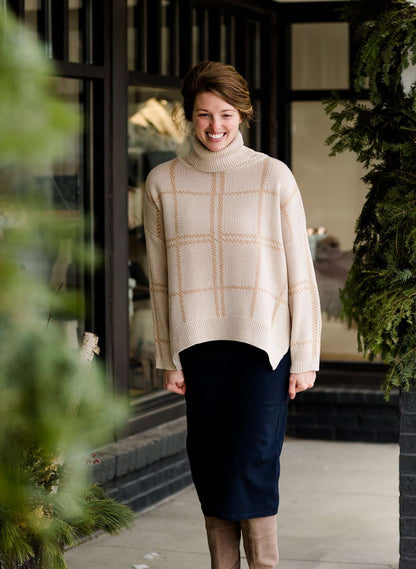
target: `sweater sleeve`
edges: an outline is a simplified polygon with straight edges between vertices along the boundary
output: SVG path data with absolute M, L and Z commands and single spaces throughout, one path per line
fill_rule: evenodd
M 290 372 L 295 373 L 319 370 L 321 325 L 321 316 L 319 296 L 312 259 L 309 246 L 305 216 L 301 196 L 295 180 L 290 170 L 285 165 L 283 178 L 280 190 L 280 201 L 282 229 L 288 276 L 289 305 L 291 317 L 291 332 L 290 345 L 292 365 Z
M 178 369 L 172 360 L 169 331 L 169 310 L 167 254 L 160 200 L 155 192 L 149 177 L 146 186 L 144 201 L 144 222 L 149 275 L 150 295 L 155 346 L 156 367 L 160 369 Z

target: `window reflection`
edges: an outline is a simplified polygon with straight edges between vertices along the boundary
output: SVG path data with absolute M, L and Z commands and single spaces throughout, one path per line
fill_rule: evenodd
M 141 87 L 129 87 L 128 159 L 129 175 L 128 200 L 129 254 L 129 306 L 130 328 L 130 393 L 134 397 L 162 388 L 162 375 L 154 367 L 154 348 L 146 253 L 143 225 L 143 199 L 145 180 L 150 170 L 159 164 L 178 156 L 182 156 L 188 152 L 191 146 L 191 139 L 186 133 L 184 124 L 176 125 L 172 119 L 172 110 L 180 99 L 179 89 L 157 89 Z
M 179 32 L 181 13 L 181 2 L 177 0 L 127 0 L 127 35 L 128 69 L 165 75 L 179 76 L 179 55 L 180 45 Z
M 88 3 L 83 0 L 68 0 L 68 12 L 66 24 L 67 24 L 67 33 L 68 51 L 67 55 L 68 61 L 75 62 L 83 62 L 86 57 L 84 57 L 84 44 L 89 36 L 89 31 L 85 28 L 87 21 L 86 12 L 89 8 Z M 25 0 L 25 16 L 24 20 L 26 25 L 39 35 L 44 43 L 47 56 L 52 57 L 51 33 L 52 27 L 52 13 L 51 4 L 40 0 Z
M 348 24 L 340 22 L 341 23 L 301 23 L 292 25 L 292 89 L 306 90 L 325 89 L 349 89 L 349 31 Z
M 83 33 L 82 35 L 83 27 L 82 23 L 83 5 L 83 0 L 69 0 L 68 9 L 69 7 L 69 31 L 68 43 L 69 51 L 69 61 L 76 62 L 83 62 Z
M 202 60 L 200 54 L 199 45 L 200 47 L 200 31 L 198 19 L 198 13 L 196 8 L 192 8 L 192 66 L 196 65 L 198 61 Z
M 84 93 L 83 82 L 79 80 L 59 78 L 55 80 L 55 89 L 62 98 L 77 108 L 79 118 L 76 132 L 68 142 L 62 159 L 40 169 L 36 173 L 34 181 L 37 192 L 43 197 L 48 211 L 44 215 L 51 215 L 59 227 L 59 235 L 56 243 L 48 244 L 49 256 L 47 265 L 42 270 L 42 278 L 46 278 L 56 295 L 74 297 L 76 303 L 75 312 L 69 315 L 52 306 L 50 316 L 64 328 L 69 344 L 76 347 L 81 339 L 85 328 L 85 269 L 76 261 L 81 257 L 85 258 L 88 240 L 84 207 L 88 191 L 83 185 L 82 167 L 83 105 Z
M 362 355 L 357 352 L 356 331 L 340 321 L 341 303 L 339 297 L 339 289 L 343 287 L 352 262 L 352 252 L 355 222 L 361 211 L 367 189 L 361 179 L 364 174 L 363 168 L 351 153 L 344 153 L 334 157 L 329 157 L 329 147 L 324 143 L 330 132 L 330 123 L 320 101 L 314 102 L 296 102 L 292 104 L 292 164 L 294 173 L 302 193 L 309 229 L 309 238 L 314 259 L 323 315 L 322 349 L 321 360 L 362 360 Z
M 133 0 L 127 0 L 127 43 L 128 65 L 128 69 L 134 70 L 137 67 L 141 69 L 141 66 L 136 66 L 136 22 L 135 13 L 137 9 L 136 6 L 137 3 Z
M 39 29 L 40 22 L 41 0 L 27 0 L 25 6 L 25 24 L 35 32 L 38 33 Z

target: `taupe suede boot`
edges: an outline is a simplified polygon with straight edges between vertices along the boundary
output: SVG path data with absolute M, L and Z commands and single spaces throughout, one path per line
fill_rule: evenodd
M 205 522 L 209 547 L 211 558 L 211 569 L 240 569 L 240 543 L 241 533 L 239 521 L 233 521 L 225 520 L 213 517 L 205 517 Z
M 279 557 L 277 538 L 277 523 L 276 516 L 268 516 L 270 517 L 257 518 L 240 521 L 244 547 L 248 564 L 250 569 L 274 569 L 278 563 Z

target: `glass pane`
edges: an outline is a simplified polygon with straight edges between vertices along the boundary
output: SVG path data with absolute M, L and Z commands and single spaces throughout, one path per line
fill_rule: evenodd
M 330 123 L 320 102 L 294 102 L 292 106 L 292 167 L 303 197 L 308 225 L 310 229 L 310 243 L 315 259 L 315 268 L 320 292 L 323 315 L 322 360 L 359 360 L 363 357 L 357 352 L 356 341 L 356 331 L 347 327 L 339 318 L 341 307 L 338 290 L 344 285 L 347 273 L 351 265 L 355 222 L 362 208 L 367 190 L 361 179 L 365 172 L 352 153 L 344 153 L 335 157 L 329 157 L 329 148 L 324 142 L 330 132 Z
M 52 306 L 51 315 L 64 329 L 70 344 L 77 347 L 85 328 L 85 277 L 86 267 L 80 267 L 75 260 L 80 254 L 86 259 L 88 243 L 92 241 L 92 230 L 87 228 L 84 205 L 90 190 L 84 186 L 83 173 L 83 109 L 84 89 L 82 80 L 59 78 L 54 83 L 59 95 L 77 109 L 79 118 L 76 131 L 67 144 L 64 154 L 64 158 L 41 169 L 35 175 L 36 188 L 47 197 L 49 214 L 58 220 L 62 220 L 62 231 L 58 241 L 54 243 L 48 265 L 45 270 L 46 278 L 57 295 L 64 295 L 76 293 L 77 315 L 69 317 L 68 314 L 55 312 Z M 68 228 L 68 234 L 64 228 Z
M 158 389 L 162 388 L 162 374 L 155 371 L 153 332 L 148 283 L 146 251 L 144 237 L 142 211 L 144 184 L 148 172 L 158 164 L 188 152 L 191 147 L 191 139 L 186 134 L 184 125 L 176 126 L 172 119 L 171 113 L 173 108 L 181 99 L 179 89 L 160 89 L 130 86 L 128 92 L 128 153 L 129 175 L 128 200 L 129 250 L 129 303 L 130 325 L 130 394 L 134 398 Z
M 179 43 L 177 39 L 179 35 L 179 13 L 180 5 L 178 0 L 151 0 L 159 4 L 157 20 L 149 24 L 149 7 L 154 7 L 153 3 L 149 5 L 150 0 L 127 0 L 127 35 L 128 69 L 147 72 L 148 56 L 147 46 L 148 34 L 156 41 L 160 34 L 160 71 L 162 75 L 179 75 Z
M 303 23 L 292 25 L 292 89 L 304 90 L 323 89 L 349 89 L 349 34 L 348 23 Z
M 37 34 L 44 43 L 45 47 L 45 54 L 48 58 L 52 56 L 51 34 L 51 14 L 42 0 L 25 0 L 25 14 L 24 19 L 25 23 L 33 32 Z
M 220 61 L 224 63 L 228 63 L 227 48 L 227 37 L 228 33 L 226 21 L 224 14 L 220 14 Z
M 171 3 L 170 0 L 162 0 L 161 13 L 161 73 L 166 75 L 170 73 L 169 72 L 172 54 L 170 48 L 171 31 L 170 27 L 174 23 L 168 20 L 168 8 Z
M 83 0 L 69 0 L 69 61 L 76 62 L 83 62 L 83 33 L 82 16 Z
M 199 48 L 200 44 L 200 30 L 199 26 L 197 10 L 194 8 L 192 8 L 192 66 L 196 65 L 200 58 L 200 52 Z
M 128 68 L 130 70 L 134 70 L 136 67 L 135 60 L 136 62 L 136 51 L 135 44 L 136 40 L 135 19 L 135 9 L 136 3 L 132 0 L 128 0 L 127 5 L 127 46 Z
M 128 64 L 128 69 L 132 70 L 147 71 L 146 63 L 147 53 L 146 43 L 147 45 L 146 7 L 146 0 L 128 0 L 127 5 L 127 42 Z
M 248 45 L 249 61 L 248 78 L 250 87 L 258 89 L 261 87 L 260 81 L 261 75 L 261 26 L 259 21 L 248 21 Z
M 39 28 L 41 13 L 40 15 L 41 9 L 41 0 L 26 0 L 25 5 L 25 24 L 29 27 L 35 32 L 37 33 L 39 32 Z

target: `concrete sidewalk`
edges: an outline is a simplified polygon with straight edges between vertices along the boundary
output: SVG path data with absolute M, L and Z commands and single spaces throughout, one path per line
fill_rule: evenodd
M 282 468 L 280 488 L 281 502 L 278 517 L 280 560 L 279 569 L 396 569 L 398 565 L 399 533 L 398 470 L 398 445 L 310 441 L 289 439 L 285 443 L 282 455 Z M 67 552 L 66 557 L 70 569 L 209 569 L 210 565 L 203 522 L 194 488 L 189 488 L 145 512 L 139 513 L 134 527 L 116 536 L 100 535 Z M 246 569 L 247 565 L 244 558 L 242 568 Z

